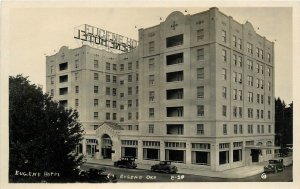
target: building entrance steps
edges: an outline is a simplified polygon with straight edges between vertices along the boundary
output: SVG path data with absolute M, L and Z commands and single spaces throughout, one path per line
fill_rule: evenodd
M 213 171 L 205 169 L 205 170 L 196 166 L 187 168 L 178 167 L 178 174 L 189 174 L 203 176 L 209 177 L 226 178 L 244 178 L 262 173 L 264 170 L 264 166 L 268 164 L 268 162 L 261 162 L 263 163 L 259 163 L 249 166 L 245 166 L 222 171 Z M 86 163 L 89 164 L 95 164 L 107 166 L 113 166 L 113 161 L 110 159 L 87 159 Z M 147 164 L 143 164 L 137 163 L 137 169 L 151 170 L 150 169 L 151 165 Z

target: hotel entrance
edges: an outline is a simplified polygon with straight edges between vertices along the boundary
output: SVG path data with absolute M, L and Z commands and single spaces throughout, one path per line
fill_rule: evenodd
M 103 157 L 103 159 L 111 159 L 112 157 L 112 142 L 110 136 L 106 134 L 104 134 L 101 139 L 102 143 L 101 154 Z

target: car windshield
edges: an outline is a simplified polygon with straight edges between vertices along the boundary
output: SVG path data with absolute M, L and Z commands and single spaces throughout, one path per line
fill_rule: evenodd
M 274 164 L 279 162 L 276 160 L 269 160 L 269 164 Z

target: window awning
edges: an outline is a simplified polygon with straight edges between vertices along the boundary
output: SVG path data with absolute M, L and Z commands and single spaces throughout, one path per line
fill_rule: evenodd
M 256 149 L 280 149 L 280 146 L 245 146 L 245 148 Z

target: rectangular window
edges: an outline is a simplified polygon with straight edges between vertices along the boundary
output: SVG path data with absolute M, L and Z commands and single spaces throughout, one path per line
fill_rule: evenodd
M 106 70 L 110 70 L 110 63 L 106 62 Z
M 197 135 L 204 135 L 204 124 L 197 124 Z
M 197 60 L 204 60 L 204 49 L 197 49 Z
M 238 56 L 238 63 L 239 67 L 243 67 L 243 63 L 242 58 L 241 56 Z
M 232 40 L 233 38 L 233 46 L 236 47 L 237 47 L 237 38 L 234 34 Z
M 225 63 L 227 59 L 227 54 L 226 50 L 222 49 L 222 59 Z
M 243 97 L 242 90 L 237 91 L 239 92 L 239 100 L 242 101 L 243 99 Z
M 106 82 L 110 82 L 111 81 L 110 76 L 111 75 L 106 75 Z
M 237 55 L 235 54 L 233 54 L 233 62 L 236 67 L 237 65 Z
M 267 68 L 267 73 L 269 77 L 271 76 L 270 69 L 271 68 Z
M 169 124 L 165 125 L 167 126 L 167 134 L 170 135 L 183 135 L 184 133 L 184 125 L 182 124 Z
M 78 107 L 79 105 L 79 99 L 75 99 L 75 107 Z
M 239 107 L 239 117 L 242 118 L 242 107 Z
M 237 82 L 237 72 L 233 72 L 233 82 Z
M 183 39 L 183 34 L 179 34 L 181 35 L 178 35 L 166 38 L 166 46 L 167 48 L 175 46 L 182 45 L 183 43 L 184 37 Z
M 132 100 L 128 100 L 128 107 L 132 107 Z
M 264 53 L 262 49 L 260 49 L 259 52 L 261 59 L 264 59 Z
M 63 63 L 59 64 L 59 70 L 61 71 L 69 69 L 68 68 L 68 62 Z
M 110 87 L 106 87 L 106 95 L 110 95 Z
M 149 42 L 149 53 L 154 52 L 155 48 L 155 44 L 154 41 L 150 41 L 152 42 Z
M 233 100 L 237 100 L 237 89 L 233 89 Z
M 95 69 L 99 68 L 99 65 L 98 60 L 94 60 L 94 67 Z
M 224 67 L 222 70 L 221 76 L 222 74 L 222 79 L 225 80 L 226 80 L 227 76 L 226 75 L 226 69 Z
M 110 120 L 110 113 L 106 113 L 106 120 Z
M 247 43 L 247 51 L 249 54 L 253 54 L 253 45 L 251 43 Z
M 198 105 L 197 108 L 197 116 L 204 116 L 204 105 Z
M 113 101 L 113 103 L 112 107 L 115 108 L 117 107 L 117 102 L 115 101 Z
M 115 76 L 113 76 L 113 83 L 117 83 L 117 77 Z
M 256 82 L 257 86 L 255 87 L 260 88 L 260 82 L 258 81 L 260 81 L 257 77 Z
M 167 100 L 182 99 L 183 99 L 183 88 L 180 88 L 176 89 L 170 89 L 166 91 L 167 95 L 166 94 Z
M 226 31 L 224 30 L 222 30 L 221 36 L 222 42 L 226 43 Z
M 247 60 L 248 69 L 250 70 L 253 70 L 253 61 L 248 59 Z
M 77 93 L 78 95 L 79 91 L 79 86 L 75 86 L 75 93 Z
M 94 107 L 98 107 L 98 99 L 94 99 Z
M 132 70 L 132 62 L 129 62 L 128 65 L 128 70 Z
M 236 124 L 234 124 L 234 134 L 237 134 L 238 132 L 238 125 Z
M 264 134 L 264 125 L 261 125 L 261 133 Z
M 253 86 L 253 76 L 248 76 L 248 84 L 249 86 Z
M 237 107 L 235 105 L 233 108 L 233 117 L 237 117 Z
M 241 49 L 242 49 L 242 39 L 239 38 L 238 41 L 238 48 Z
M 253 125 L 248 125 L 248 134 L 253 134 Z
M 227 124 L 223 124 L 223 135 L 227 135 Z
M 154 78 L 154 75 L 149 75 L 149 85 L 154 85 L 154 80 L 155 82 Z
M 257 116 L 256 116 L 258 120 L 260 117 L 260 111 L 261 110 L 257 109 Z
M 149 133 L 153 134 L 154 132 L 154 124 L 150 124 L 148 125 L 149 129 Z
M 264 95 L 261 95 L 261 104 L 264 104 Z
M 242 84 L 242 77 L 243 79 L 242 73 L 238 73 L 238 83 Z
M 154 58 L 150 58 L 148 64 L 149 62 L 149 70 L 154 70 Z
M 117 71 L 117 65 L 115 64 L 113 64 L 113 71 Z
M 256 69 L 257 73 L 260 73 L 260 65 L 258 64 L 256 64 Z
M 262 74 L 264 74 L 264 72 L 263 65 L 260 65 L 260 69 Z
M 264 112 L 265 111 L 261 110 L 261 119 L 265 118 L 264 117 Z
M 268 62 L 271 62 L 271 57 L 269 53 L 267 55 Z
M 136 86 L 136 94 L 140 93 L 139 92 L 139 88 L 140 87 Z
M 128 82 L 132 82 L 132 75 L 128 75 Z
M 99 76 L 98 73 L 94 73 L 94 80 L 99 80 Z
M 128 87 L 128 95 L 132 95 L 132 87 Z
M 264 89 L 264 80 L 260 80 L 261 89 Z
M 124 64 L 120 64 L 120 71 L 124 71 Z
M 109 108 L 110 108 L 110 100 L 106 100 L 106 107 Z
M 198 87 L 197 88 L 197 98 L 204 98 L 204 86 L 200 86 Z
M 112 95 L 115 96 L 117 95 L 117 90 L 118 89 L 114 88 L 112 90 Z
M 75 81 L 77 81 L 79 77 L 78 76 L 78 72 L 76 72 L 74 73 L 75 77 Z
M 272 97 L 268 96 L 268 105 L 271 105 L 271 98 Z
M 260 57 L 259 50 L 259 48 L 256 48 L 256 54 L 258 58 Z
M 154 91 L 150 91 L 149 94 L 149 100 L 150 102 L 154 102 L 155 98 L 155 92 Z
M 173 54 L 166 56 L 166 65 L 171 65 L 180 64 L 184 62 L 184 54 L 182 53 L 175 53 L 177 54 Z
M 239 125 L 239 133 L 242 134 L 243 134 L 243 125 Z
M 94 119 L 97 120 L 98 118 L 98 112 L 94 112 Z
M 226 87 L 222 87 L 222 97 L 225 98 L 226 98 L 227 94 L 227 88 Z
M 224 104 L 222 107 L 222 115 L 226 117 L 227 108 Z
M 248 118 L 253 118 L 253 109 L 252 108 L 248 108 Z
M 257 125 L 257 133 L 260 133 L 260 125 Z
M 271 91 L 271 84 L 272 83 L 268 82 L 268 90 Z
M 204 79 L 204 68 L 197 68 L 197 79 Z
M 98 86 L 94 86 L 94 93 L 97 94 L 98 92 Z
M 132 113 L 130 112 L 128 112 L 128 120 L 132 120 Z
M 197 41 L 199 41 L 204 39 L 204 29 L 201 29 L 197 30 Z
M 154 108 L 149 108 L 149 118 L 154 118 Z
M 252 92 L 248 92 L 248 102 L 253 102 L 253 93 Z
M 54 89 L 51 89 L 50 95 L 53 96 L 54 96 Z
M 271 111 L 268 111 L 268 119 L 271 119 Z
M 179 106 L 177 107 L 168 107 L 166 108 L 167 116 L 168 117 L 183 117 L 184 113 L 184 111 L 183 106 Z
M 257 94 L 257 103 L 260 103 L 260 94 Z
M 271 133 L 272 129 L 271 125 L 268 125 L 268 133 Z

